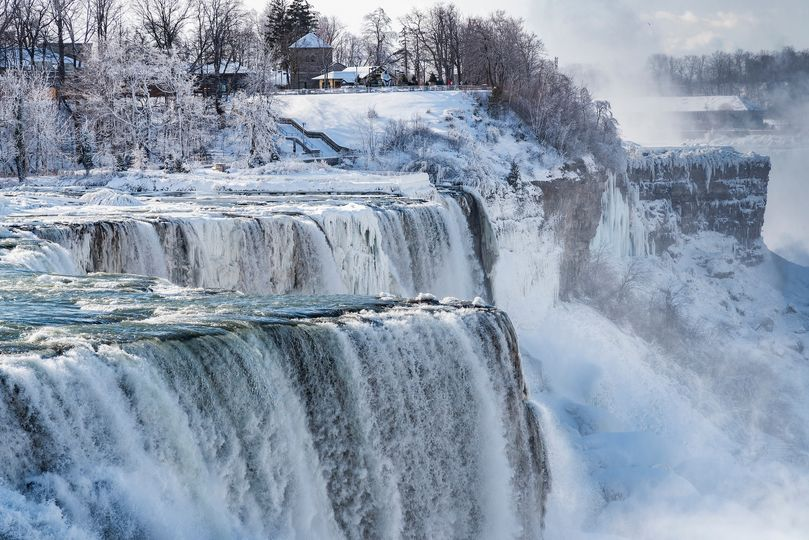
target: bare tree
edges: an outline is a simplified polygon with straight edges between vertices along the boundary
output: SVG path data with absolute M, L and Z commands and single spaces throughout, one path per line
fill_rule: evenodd
M 19 9 L 17 0 L 0 0 L 0 45 L 8 45 L 9 30 L 13 25 L 18 9 Z
M 426 23 L 426 14 L 415 8 L 400 20 L 402 27 L 401 35 L 406 41 L 405 49 L 409 52 L 406 56 L 410 58 L 410 63 L 413 67 L 413 71 L 417 82 L 422 83 L 426 82 L 426 63 L 424 41 L 424 30 Z
M 178 44 L 185 26 L 190 18 L 190 3 L 185 0 L 134 0 L 132 8 L 140 26 L 148 37 L 152 40 L 157 48 L 164 51 L 170 51 Z
M 214 86 L 214 91 L 216 111 L 221 115 L 224 111 L 221 105 L 222 87 L 222 77 L 233 64 L 236 68 L 236 61 L 243 52 L 244 40 L 241 39 L 245 20 L 243 7 L 240 0 L 198 0 L 195 8 L 196 30 L 195 28 L 197 50 L 194 65 L 204 75 L 211 78 Z
M 87 0 L 88 4 L 86 10 L 90 33 L 96 37 L 99 41 L 106 41 L 114 30 L 122 24 L 123 11 L 123 5 L 120 0 Z
M 334 16 L 330 16 L 320 15 L 318 19 L 317 26 L 315 32 L 321 39 L 335 47 L 335 44 L 342 40 L 346 30 L 345 25 Z
M 13 46 L 17 49 L 18 65 L 23 68 L 24 62 L 24 54 L 27 54 L 32 67 L 35 63 L 36 51 L 45 39 L 49 18 L 48 5 L 41 0 L 15 0 L 14 5 L 14 12 L 10 21 L 10 25 L 13 35 Z
M 57 77 L 60 82 L 64 82 L 66 74 L 66 66 L 65 62 L 66 54 L 66 39 L 73 43 L 73 27 L 74 21 L 77 15 L 77 9 L 79 5 L 77 0 L 49 0 L 50 21 L 53 28 L 57 46 L 58 61 L 57 70 Z
M 391 24 L 391 20 L 384 10 L 380 7 L 364 16 L 362 35 L 366 43 L 368 50 L 368 58 L 370 63 L 377 66 L 383 66 L 388 60 L 392 51 L 393 38 L 394 34 Z

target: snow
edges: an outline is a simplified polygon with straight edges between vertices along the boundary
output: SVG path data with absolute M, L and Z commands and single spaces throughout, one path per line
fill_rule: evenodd
M 419 117 L 430 127 L 442 133 L 447 133 L 447 128 L 443 125 L 446 110 L 461 111 L 471 116 L 474 100 L 468 99 L 470 94 L 460 91 L 424 92 L 375 92 L 365 93 L 341 94 L 289 95 L 278 96 L 279 116 L 291 118 L 305 125 L 306 129 L 324 132 L 340 145 L 357 149 L 363 147 L 364 139 L 369 129 L 369 110 L 375 111 L 376 117 L 373 121 L 379 129 L 391 121 L 409 121 Z
M 140 200 L 127 193 L 121 192 L 106 188 L 91 191 L 81 196 L 80 200 L 90 204 L 106 206 L 139 206 L 143 204 Z
M 406 196 L 416 198 L 430 198 L 436 193 L 426 173 L 399 174 L 367 173 L 334 169 L 317 165 L 287 174 L 272 174 L 273 167 L 227 173 L 222 173 L 206 169 L 198 169 L 185 174 L 167 174 L 156 171 L 143 171 L 133 172 L 105 179 L 104 185 L 110 190 L 94 195 L 88 194 L 88 199 L 96 204 L 122 204 L 126 197 L 121 198 L 112 190 L 133 192 L 178 191 L 208 193 L 235 191 L 259 191 L 267 193 L 353 193 L 358 194 L 375 193 Z M 59 185 L 63 180 L 38 181 L 40 185 Z
M 587 305 L 559 300 L 561 245 L 546 217 L 533 182 L 557 176 L 544 147 L 515 137 L 516 125 L 496 121 L 477 111 L 469 94 L 458 92 L 367 93 L 280 96 L 281 114 L 306 124 L 305 128 L 325 132 L 343 146 L 362 149 L 369 126 L 368 109 L 376 111 L 376 125 L 419 117 L 431 131 L 460 141 L 456 150 L 424 148 L 420 156 L 435 163 L 442 159 L 483 201 L 497 240 L 498 258 L 491 278 L 497 307 L 506 311 L 517 328 L 530 396 L 541 414 L 553 478 L 544 538 L 805 538 L 809 525 L 803 502 L 809 498 L 809 367 L 809 270 L 788 263 L 765 250 L 763 263 L 751 267 L 736 260 L 734 239 L 710 232 L 683 239 L 662 257 L 650 256 L 628 202 L 611 179 L 602 201 L 604 210 L 594 246 L 614 247 L 616 258 L 641 264 L 645 276 L 636 305 L 639 310 L 655 310 L 654 296 L 665 290 L 676 291 L 676 307 L 690 327 L 686 351 L 677 355 Z M 243 191 L 278 193 L 380 193 L 429 198 L 436 193 L 426 173 L 390 174 L 339 170 L 319 165 L 286 164 L 229 174 L 200 169 L 180 176 L 144 171 L 102 180 L 108 189 L 137 192 L 194 191 L 193 197 Z M 761 156 L 741 153 L 727 147 L 627 148 L 630 166 L 653 172 L 665 167 L 732 168 Z M 0 212 L 27 213 L 42 220 L 57 219 L 72 204 L 69 197 L 53 203 L 50 210 L 10 191 L 0 203 Z M 105 208 L 100 190 L 89 195 L 73 213 L 138 212 L 145 208 Z M 516 191 L 504 181 L 512 159 L 519 163 L 524 182 Z M 50 186 L 78 181 L 51 179 Z M 156 201 L 147 210 L 165 212 Z M 278 208 L 295 211 L 295 202 Z M 475 297 L 474 306 L 486 305 Z
M 350 66 L 338 71 L 332 71 L 314 78 L 313 80 L 341 80 L 345 84 L 355 84 L 362 79 L 366 78 L 373 72 L 380 68 L 377 66 Z M 386 82 L 392 79 L 386 70 L 382 70 L 381 77 Z
M 314 78 L 313 80 L 341 80 L 345 84 L 356 84 L 360 77 L 359 72 L 354 70 L 347 70 L 335 71 L 331 71 L 323 75 Z
M 242 65 L 237 62 L 229 62 L 226 64 L 221 65 L 219 73 L 220 75 L 249 74 L 255 73 L 255 71 Z M 201 67 L 201 72 L 206 75 L 211 75 L 215 74 L 215 68 L 214 64 L 206 64 Z
M 737 168 L 743 163 L 766 165 L 770 162 L 767 157 L 751 152 L 740 152 L 730 146 L 695 145 L 680 147 L 645 147 L 629 144 L 625 146 L 629 168 L 649 171 L 653 176 L 657 170 L 671 170 L 675 168 L 689 169 L 695 166 L 707 170 L 709 182 L 712 171 Z

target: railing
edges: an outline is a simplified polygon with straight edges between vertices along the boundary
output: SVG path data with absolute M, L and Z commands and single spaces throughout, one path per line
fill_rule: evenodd
M 284 137 L 295 145 L 300 146 L 303 152 L 304 153 L 315 157 L 320 156 L 320 150 L 308 147 L 302 139 L 298 137 L 289 136 Z M 297 153 L 295 151 L 295 146 L 293 146 L 293 153 Z
M 348 86 L 339 88 L 319 89 L 306 89 L 280 90 L 274 93 L 277 95 L 306 95 L 329 94 L 383 93 L 386 92 L 424 92 L 447 91 L 461 91 L 465 92 L 484 91 L 491 91 L 491 87 L 487 85 L 432 85 L 430 86 L 390 86 L 386 87 L 360 86 Z
M 338 154 L 345 154 L 353 152 L 353 150 L 349 148 L 340 145 L 323 132 L 306 130 L 304 127 L 292 118 L 279 118 L 279 123 L 290 125 L 299 131 L 308 138 L 314 138 L 322 140 L 323 142 Z

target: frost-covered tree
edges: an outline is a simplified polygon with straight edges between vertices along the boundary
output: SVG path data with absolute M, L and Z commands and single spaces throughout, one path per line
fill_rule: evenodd
M 64 119 L 59 110 L 58 104 L 44 74 L 30 71 L 10 70 L 0 76 L 0 103 L 5 104 L 0 109 L 0 168 L 16 175 L 20 181 L 32 173 L 39 174 L 55 170 L 61 162 L 66 141 L 64 135 Z
M 277 126 L 277 114 L 274 107 L 272 97 L 265 95 L 249 95 L 241 92 L 234 95 L 232 100 L 231 119 L 232 140 L 231 149 L 238 155 L 246 158 L 249 167 L 270 163 L 277 155 L 280 135 Z
M 185 63 L 173 54 L 165 54 L 148 45 L 124 39 L 107 42 L 87 64 L 81 73 L 80 85 L 82 96 L 78 104 L 79 114 L 90 122 L 95 133 L 98 149 L 107 164 L 135 161 L 142 166 L 152 163 L 161 163 L 168 157 L 188 158 L 199 146 L 205 144 L 204 106 L 201 99 L 193 94 L 194 80 Z

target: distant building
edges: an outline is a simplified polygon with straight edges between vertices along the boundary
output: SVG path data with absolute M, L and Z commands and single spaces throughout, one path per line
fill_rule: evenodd
M 312 80 L 324 73 L 333 63 L 333 51 L 332 46 L 313 33 L 309 33 L 299 39 L 289 46 L 289 65 L 290 69 L 289 88 L 318 88 L 318 83 Z
M 30 70 L 32 67 L 50 73 L 58 71 L 59 59 L 58 53 L 53 51 L 50 46 L 46 46 L 38 47 L 33 50 L 33 57 L 30 51 L 23 49 L 21 54 L 20 48 L 15 46 L 9 46 L 5 47 L 0 47 L 0 73 L 9 69 L 17 69 Z M 65 61 L 65 66 L 66 72 L 70 73 L 80 66 L 80 61 L 70 55 L 66 48 Z
M 658 97 L 637 99 L 633 114 L 640 115 L 663 116 L 675 127 L 687 131 L 736 130 L 752 130 L 765 128 L 764 111 L 745 98 L 738 96 L 677 96 L 673 97 Z
M 197 89 L 204 95 L 215 95 L 217 91 L 217 83 L 219 86 L 219 95 L 229 94 L 246 87 L 249 78 L 253 71 L 243 66 L 237 62 L 230 62 L 220 67 L 218 78 L 213 64 L 207 64 L 199 67 Z
M 328 72 L 313 78 L 313 80 L 319 88 L 338 88 L 346 86 L 390 86 L 394 84 L 394 78 L 386 68 L 379 66 L 353 66 L 347 67 L 343 66 L 342 69 Z

